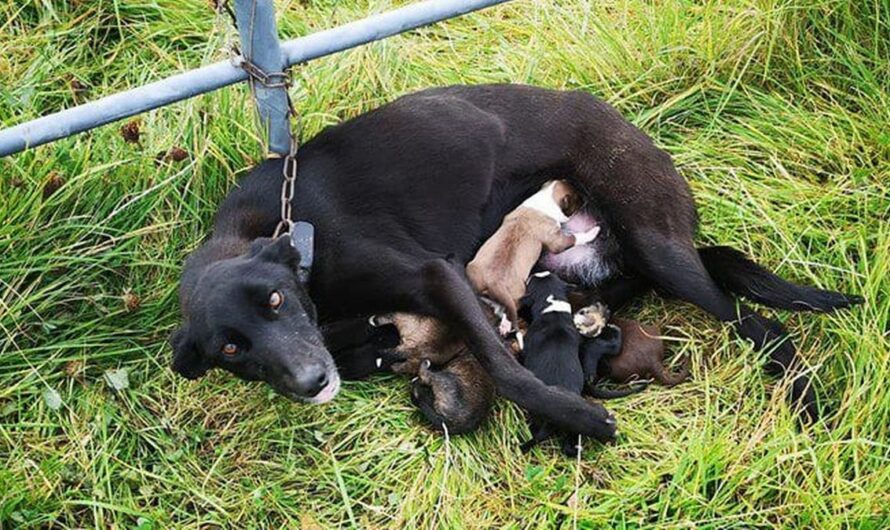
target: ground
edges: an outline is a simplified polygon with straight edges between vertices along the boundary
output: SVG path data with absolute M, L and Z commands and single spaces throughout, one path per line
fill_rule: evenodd
M 348 385 L 332 404 L 304 407 L 219 372 L 193 383 L 173 375 L 166 339 L 179 320 L 175 292 L 183 258 L 206 236 L 215 207 L 243 171 L 262 158 L 248 91 L 236 86 L 143 115 L 123 131 L 121 122 L 0 161 L 0 528 L 253 528 L 268 527 L 581 528 L 698 527 L 880 528 L 890 526 L 890 296 L 890 4 L 882 0 L 575 1 L 556 2 L 521 0 L 298 67 L 292 92 L 302 117 L 303 137 L 415 89 L 451 83 L 514 82 L 584 90 L 608 100 L 668 151 L 692 186 L 701 216 L 700 242 L 733 244 L 793 281 L 865 295 L 866 305 L 834 315 L 768 313 L 785 322 L 815 378 L 834 425 L 798 430 L 777 382 L 762 374 L 763 357 L 697 308 L 649 296 L 625 313 L 663 326 L 674 362 L 683 354 L 692 356 L 693 380 L 670 390 L 656 388 L 609 405 L 620 420 L 620 441 L 606 448 L 587 440 L 580 462 L 563 458 L 552 444 L 522 456 L 517 445 L 527 433 L 520 410 L 501 400 L 489 422 L 475 434 L 448 439 L 425 428 L 409 401 L 406 380 L 390 376 Z M 4 1 L 0 7 L 0 125 L 4 127 L 223 58 L 228 21 L 215 21 L 207 0 Z M 281 35 L 298 36 L 389 9 L 400 3 L 377 0 L 278 1 Z

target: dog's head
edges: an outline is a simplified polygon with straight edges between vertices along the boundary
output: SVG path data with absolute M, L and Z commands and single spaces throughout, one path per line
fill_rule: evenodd
M 316 311 L 304 285 L 298 279 L 300 256 L 286 236 L 275 240 L 263 239 L 255 241 L 246 255 L 214 262 L 205 268 L 191 289 L 185 323 L 170 339 L 174 350 L 173 369 L 188 379 L 196 379 L 214 367 L 222 368 L 245 380 L 263 380 L 288 398 L 313 403 L 323 403 L 333 398 L 339 389 L 340 379 L 332 358 L 325 346 L 316 321 Z

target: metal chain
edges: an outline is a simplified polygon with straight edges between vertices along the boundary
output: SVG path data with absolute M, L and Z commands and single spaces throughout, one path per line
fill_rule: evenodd
M 297 152 L 299 147 L 299 133 L 301 129 L 300 115 L 296 113 L 289 91 L 291 84 L 290 69 L 285 74 L 285 94 L 288 107 L 288 117 L 297 123 L 296 131 L 290 127 L 290 146 L 288 154 L 284 157 L 282 169 L 283 179 L 281 193 L 281 218 L 273 234 L 273 239 L 284 233 L 290 233 L 294 225 L 292 209 L 292 203 L 294 196 L 295 185 L 298 172 Z
M 273 233 L 273 239 L 283 234 L 290 233 L 294 225 L 292 203 L 298 171 L 298 165 L 296 157 L 299 145 L 299 132 L 301 128 L 300 115 L 296 113 L 289 91 L 292 85 L 291 70 L 287 68 L 281 72 L 266 72 L 255 64 L 247 57 L 239 52 L 237 46 L 229 42 L 233 65 L 241 68 L 247 73 L 251 91 L 255 96 L 255 82 L 267 88 L 283 88 L 286 96 L 288 120 L 296 122 L 296 132 L 292 126 L 290 132 L 290 146 L 288 154 L 283 158 L 282 174 L 283 178 L 280 197 L 281 203 L 280 212 L 281 218 Z M 237 28 L 237 20 L 234 12 L 228 4 L 227 0 L 213 0 L 218 21 L 224 11 L 229 15 L 233 25 Z

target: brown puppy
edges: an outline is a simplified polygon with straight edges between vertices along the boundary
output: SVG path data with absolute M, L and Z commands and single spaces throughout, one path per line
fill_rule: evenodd
M 409 375 L 417 375 L 422 360 L 428 360 L 435 366 L 443 366 L 466 349 L 464 342 L 445 325 L 440 321 L 431 317 L 408 313 L 393 313 L 371 318 L 371 325 L 378 326 L 389 324 L 393 324 L 399 332 L 400 342 L 393 350 L 405 357 L 405 361 L 392 364 L 392 370 L 397 373 Z
M 544 249 L 557 254 L 575 245 L 586 244 L 593 240 L 599 232 L 598 226 L 586 232 L 576 235 L 563 233 L 560 227 L 580 206 L 580 197 L 566 181 L 556 180 L 545 183 L 542 189 L 527 199 L 516 209 L 507 215 L 499 229 L 484 243 L 466 269 L 469 280 L 476 292 L 504 306 L 510 324 L 514 330 L 518 322 L 517 302 L 525 294 L 525 282 Z M 504 320 L 500 329 L 502 335 L 509 331 Z
M 399 332 L 400 343 L 393 349 L 406 360 L 392 364 L 392 370 L 397 373 L 418 376 L 412 383 L 411 398 L 434 428 L 440 430 L 448 429 L 449 433 L 458 434 L 472 431 L 483 421 L 491 407 L 495 392 L 493 381 L 478 362 L 462 340 L 440 321 L 434 318 L 410 313 L 395 313 L 371 318 L 371 324 L 375 326 L 393 324 Z M 431 369 L 434 365 L 443 367 L 437 370 Z
M 467 351 L 452 359 L 443 369 L 433 370 L 428 360 L 424 360 L 419 367 L 418 376 L 412 383 L 411 399 L 436 430 L 447 430 L 451 434 L 460 434 L 474 431 L 487 416 L 493 402 L 495 394 L 494 382 L 482 367 L 471 352 Z
M 634 320 L 613 319 L 613 323 L 621 329 L 623 342 L 619 355 L 612 357 L 604 356 L 600 362 L 601 375 L 608 378 L 617 383 L 626 383 L 636 379 L 653 379 L 662 385 L 670 387 L 680 383 L 689 377 L 688 358 L 684 361 L 684 365 L 679 373 L 673 375 L 666 373 L 663 364 L 665 350 L 663 341 L 659 338 L 661 333 L 660 329 L 655 326 L 642 324 Z

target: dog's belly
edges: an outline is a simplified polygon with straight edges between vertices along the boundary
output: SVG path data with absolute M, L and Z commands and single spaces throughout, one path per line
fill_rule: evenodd
M 546 252 L 542 255 L 539 264 L 544 268 L 556 274 L 564 280 L 588 286 L 594 286 L 604 281 L 616 272 L 614 249 L 609 240 L 612 236 L 603 224 L 594 216 L 585 212 L 581 212 L 572 216 L 564 226 L 565 230 L 572 233 L 581 233 L 600 225 L 602 229 L 599 236 L 593 242 L 583 245 L 578 245 L 558 254 Z

